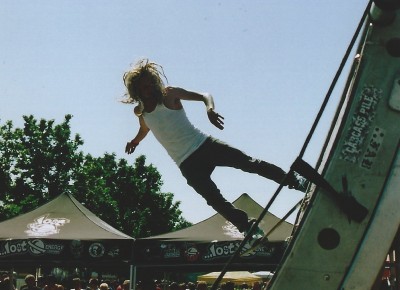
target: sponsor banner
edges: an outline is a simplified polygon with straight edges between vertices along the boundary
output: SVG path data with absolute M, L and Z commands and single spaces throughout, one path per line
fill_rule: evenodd
M 138 265 L 155 264 L 163 265 L 186 264 L 205 264 L 224 263 L 232 256 L 239 246 L 241 241 L 209 242 L 210 243 L 188 242 L 176 242 L 162 241 L 140 240 L 136 240 L 134 250 L 134 264 Z M 285 242 L 273 242 L 261 247 L 254 251 L 238 258 L 238 261 L 246 262 L 265 263 L 278 263 L 282 257 L 285 245 Z M 243 252 L 249 249 L 250 245 L 244 245 Z
M 0 242 L 0 260 L 11 258 L 15 260 L 21 259 L 22 260 L 28 259 L 34 257 L 40 257 L 45 260 L 47 259 L 52 260 L 56 259 L 63 260 L 79 259 L 92 260 L 127 260 L 131 258 L 132 246 L 132 241 L 115 241 L 111 240 L 99 241 L 61 240 L 34 238 L 33 239 L 13 240 L 5 240 Z

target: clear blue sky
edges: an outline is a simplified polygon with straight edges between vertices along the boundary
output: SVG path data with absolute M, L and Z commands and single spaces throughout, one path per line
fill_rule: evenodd
M 225 129 L 220 131 L 208 122 L 204 105 L 199 102 L 184 102 L 189 117 L 198 128 L 244 151 L 250 155 L 277 164 L 287 171 L 298 154 L 368 1 L 364 0 L 302 0 L 223 1 L 163 0 L 155 1 L 53 0 L 2 0 L 0 7 L 0 121 L 12 120 L 17 127 L 23 124 L 22 116 L 32 114 L 37 118 L 54 119 L 59 124 L 66 114 L 73 114 L 71 129 L 85 140 L 82 150 L 95 156 L 115 152 L 118 158 L 125 158 L 132 164 L 140 153 L 161 172 L 164 183 L 162 191 L 175 193 L 175 200 L 180 200 L 184 218 L 196 223 L 215 213 L 195 191 L 187 185 L 179 170 L 153 136 L 149 135 L 130 157 L 124 153 L 125 144 L 137 133 L 138 125 L 131 106 L 122 104 L 118 101 L 125 92 L 122 80 L 123 73 L 139 58 L 146 57 L 162 65 L 171 85 L 201 92 L 209 92 L 214 96 L 217 112 L 225 117 Z M 212 176 L 228 200 L 233 201 L 245 191 L 264 207 L 278 186 L 271 181 L 232 169 L 218 168 Z M 342 88 L 339 86 L 304 159 L 314 166 L 318 157 Z M 280 218 L 302 197 L 301 193 L 291 190 L 284 190 L 270 210 Z

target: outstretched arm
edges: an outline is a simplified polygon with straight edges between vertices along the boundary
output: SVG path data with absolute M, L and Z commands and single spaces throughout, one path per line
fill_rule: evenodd
M 150 130 L 147 126 L 144 121 L 143 116 L 139 116 L 139 124 L 140 126 L 137 134 L 131 141 L 126 144 L 125 152 L 128 154 L 130 154 L 134 152 L 136 148 L 139 144 L 146 136 Z
M 203 96 L 203 102 L 205 103 L 207 110 L 207 114 L 209 119 L 212 124 L 221 130 L 225 129 L 224 128 L 224 124 L 223 120 L 224 118 L 216 112 L 215 113 L 214 107 L 214 103 L 213 98 L 211 94 L 206 93 L 206 94 L 201 95 Z
M 211 94 L 206 93 L 202 94 L 195 92 L 185 90 L 181 88 L 173 87 L 166 87 L 166 105 L 172 107 L 178 108 L 181 104 L 179 100 L 187 100 L 200 101 L 204 102 L 207 110 L 207 114 L 210 121 L 213 125 L 222 130 L 224 127 L 223 117 L 216 112 L 215 111 L 215 107 L 213 98 Z

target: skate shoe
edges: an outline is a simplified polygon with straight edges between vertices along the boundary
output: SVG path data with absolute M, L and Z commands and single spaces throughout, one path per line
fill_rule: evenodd
M 306 192 L 308 187 L 310 183 L 309 181 L 295 172 L 291 173 L 293 174 L 288 175 L 286 184 L 290 189 L 294 189 L 299 191 Z
M 253 247 L 257 246 L 258 243 L 260 243 L 261 239 L 264 238 L 265 234 L 263 230 L 257 226 L 257 228 L 253 230 L 252 234 L 251 232 L 251 237 L 249 238 L 248 243 L 251 246 L 249 247 Z M 256 219 L 250 219 L 248 224 L 248 228 L 244 231 L 245 236 L 248 236 L 246 235 L 250 234 L 250 230 L 253 225 L 256 221 Z

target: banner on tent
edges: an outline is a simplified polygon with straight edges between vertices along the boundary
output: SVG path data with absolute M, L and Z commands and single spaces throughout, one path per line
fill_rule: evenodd
M 199 242 L 188 242 L 149 240 L 144 239 L 142 240 L 136 240 L 134 245 L 134 264 L 139 266 L 142 265 L 160 265 L 205 264 L 224 263 L 231 257 L 239 246 L 241 241 L 234 241 L 212 242 L 203 243 Z M 255 251 L 246 255 L 238 258 L 238 262 L 245 262 L 272 264 L 278 264 L 282 256 L 285 246 L 285 242 L 273 242 L 265 246 L 261 247 Z M 244 251 L 250 247 L 246 245 L 243 250 Z
M 120 260 L 124 257 L 131 257 L 132 247 L 132 241 L 129 240 L 116 242 L 111 240 L 97 240 L 93 241 L 71 240 L 60 240 L 35 238 L 33 239 L 5 240 L 0 242 L 0 260 L 12 258 L 13 261 L 24 260 L 34 257 L 39 257 L 43 260 L 71 260 L 75 259 L 80 260 Z

